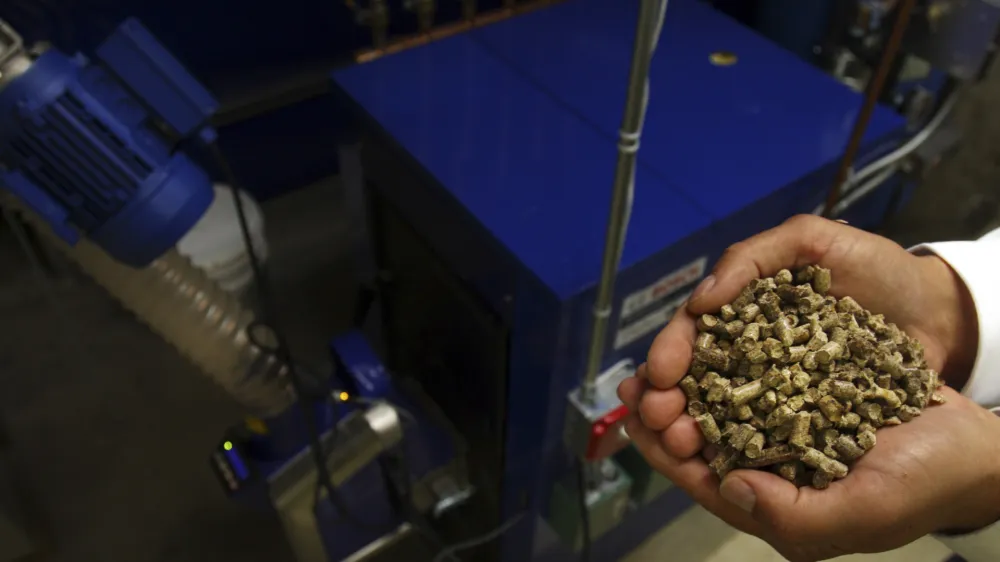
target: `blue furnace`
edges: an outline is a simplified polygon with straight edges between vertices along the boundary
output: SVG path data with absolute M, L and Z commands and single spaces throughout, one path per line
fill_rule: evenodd
M 562 440 L 568 394 L 582 378 L 592 302 L 598 278 L 638 1 L 576 0 L 334 73 L 333 80 L 368 125 L 363 154 L 377 258 L 383 278 L 382 349 L 389 368 L 415 376 L 469 441 L 471 461 L 493 514 L 490 526 L 520 516 L 499 547 L 504 561 L 569 558 L 571 549 L 554 539 L 548 523 L 550 490 L 570 471 L 572 459 Z M 750 30 L 696 0 L 676 0 L 669 5 L 661 43 L 652 68 L 650 107 L 639 154 L 634 205 L 619 275 L 615 308 L 605 352 L 606 367 L 626 358 L 641 363 L 655 334 L 730 244 L 815 207 L 825 198 L 862 97 Z M 616 559 L 690 505 L 681 491 L 671 490 L 625 514 L 624 523 L 602 535 L 593 545 L 593 560 Z M 867 130 L 861 163 L 897 147 L 905 121 L 888 109 L 878 107 Z M 721 51 L 735 56 L 735 65 L 712 64 L 712 55 Z

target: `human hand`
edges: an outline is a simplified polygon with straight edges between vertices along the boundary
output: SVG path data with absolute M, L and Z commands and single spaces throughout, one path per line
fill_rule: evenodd
M 811 560 L 856 551 L 890 548 L 947 525 L 960 524 L 941 506 L 925 516 L 916 503 L 900 503 L 888 495 L 871 494 L 886 482 L 910 482 L 919 467 L 933 465 L 924 457 L 891 442 L 907 443 L 906 438 L 884 436 L 908 434 L 942 416 L 939 410 L 923 418 L 919 425 L 879 432 L 879 446 L 856 465 L 859 472 L 825 491 L 801 490 L 776 476 L 761 472 L 735 471 L 720 488 L 698 453 L 705 443 L 694 420 L 684 412 L 685 398 L 675 386 L 690 365 L 696 315 L 716 311 L 737 296 L 741 288 L 754 278 L 772 275 L 781 269 L 815 263 L 834 271 L 833 296 L 852 296 L 864 307 L 883 314 L 924 344 L 928 364 L 958 386 L 974 359 L 977 341 L 975 311 L 962 284 L 948 266 L 934 257 L 915 257 L 887 239 L 816 217 L 795 217 L 784 224 L 730 248 L 717 265 L 713 275 L 700 286 L 690 302 L 659 335 L 638 378 L 624 382 L 619 391 L 624 402 L 642 417 L 629 423 L 633 438 L 649 461 L 708 508 L 739 528 L 766 538 L 790 558 Z M 957 409 L 966 415 L 937 425 L 978 435 L 997 422 L 978 407 L 957 395 L 948 410 Z M 935 489 L 953 492 L 970 484 L 968 477 L 938 463 L 926 474 L 937 476 L 936 482 L 920 482 L 920 493 L 908 490 L 902 497 L 932 496 Z M 891 503 L 897 511 L 886 519 L 866 519 L 877 531 L 874 536 L 859 532 L 867 527 L 845 527 L 850 532 L 835 531 L 840 517 L 845 525 L 860 520 L 851 510 L 885 516 Z M 748 506 L 746 489 L 758 491 L 751 515 L 740 513 L 738 505 Z M 907 538 L 884 527 L 899 523 L 917 534 Z M 816 512 L 811 532 L 804 527 L 808 513 L 796 512 L 810 506 Z M 844 504 L 863 501 L 838 512 L 831 507 L 840 493 Z M 943 449 L 934 455 L 954 450 L 957 457 L 980 449 Z M 969 412 L 982 413 L 982 419 L 971 420 Z M 954 503 L 963 499 L 953 493 L 948 501 Z M 971 516 L 975 510 L 963 509 L 962 514 Z
M 943 388 L 947 403 L 929 408 L 919 417 L 902 425 L 878 430 L 878 444 L 852 466 L 847 478 L 831 483 L 827 489 L 799 488 L 773 473 L 739 469 L 728 474 L 721 486 L 697 450 L 704 444 L 698 428 L 682 424 L 665 432 L 671 437 L 668 447 L 664 447 L 663 436 L 633 416 L 626 427 L 633 441 L 653 468 L 663 473 L 701 505 L 737 529 L 762 538 L 791 562 L 811 562 L 853 553 L 880 552 L 903 546 L 929 533 L 950 529 L 976 529 L 997 521 L 1000 513 L 1000 419 L 949 389 Z M 637 410 L 645 379 L 633 378 L 634 383 L 622 385 L 621 397 L 632 412 Z M 685 402 L 682 394 L 665 414 L 678 418 Z M 681 456 L 666 450 L 691 452 Z

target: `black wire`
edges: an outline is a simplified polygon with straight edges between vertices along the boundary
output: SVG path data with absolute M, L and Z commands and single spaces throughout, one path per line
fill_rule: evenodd
M 591 530 L 589 512 L 587 501 L 587 491 L 584 461 L 580 459 L 576 459 L 576 472 L 579 513 L 581 520 L 581 527 L 582 541 L 580 555 L 581 562 L 589 562 L 591 555 Z
M 327 491 L 328 498 L 334 506 L 341 518 L 358 527 L 368 530 L 373 528 L 352 516 L 345 502 L 334 485 L 327 464 L 313 404 L 313 398 L 308 395 L 306 387 L 295 366 L 285 335 L 276 326 L 275 306 L 267 277 L 263 272 L 261 263 L 252 239 L 240 191 L 239 183 L 229 162 L 216 143 L 212 142 L 208 147 L 231 190 L 242 236 L 256 289 L 262 321 L 251 323 L 247 328 L 248 338 L 265 352 L 272 353 L 286 366 L 293 389 L 300 400 L 312 453 L 318 476 L 317 491 L 321 487 Z M 255 339 L 255 328 L 266 327 L 274 334 L 275 346 L 260 345 Z
M 352 322 L 353 326 L 359 329 L 363 327 L 376 300 L 379 292 L 374 287 L 364 286 L 359 291 Z

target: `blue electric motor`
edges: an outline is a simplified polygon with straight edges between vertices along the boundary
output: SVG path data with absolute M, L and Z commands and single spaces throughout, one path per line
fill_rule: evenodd
M 176 150 L 177 144 L 193 136 L 210 143 L 215 133 L 206 123 L 217 108 L 217 102 L 137 20 L 127 20 L 96 50 L 96 63 L 79 54 L 71 57 L 53 49 L 25 49 L 18 34 L 0 20 L 0 187 L 11 191 L 50 224 L 56 233 L 72 245 L 84 235 L 121 262 L 137 267 L 146 265 L 169 249 L 193 226 L 212 202 L 213 190 L 209 176 L 185 154 Z

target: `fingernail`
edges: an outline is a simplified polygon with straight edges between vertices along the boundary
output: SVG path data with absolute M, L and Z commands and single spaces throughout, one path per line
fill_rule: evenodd
M 630 416 L 630 417 L 623 426 L 625 432 L 631 440 L 632 434 L 634 431 L 634 425 L 636 422 L 635 416 Z
M 723 498 L 747 512 L 752 512 L 755 505 L 756 497 L 752 488 L 744 481 L 737 477 L 728 477 L 722 483 L 720 489 L 720 494 Z
M 709 277 L 704 278 L 702 282 L 700 283 L 692 294 L 690 300 L 693 301 L 697 299 L 705 293 L 709 291 L 714 285 L 716 280 L 713 274 L 708 276 Z

